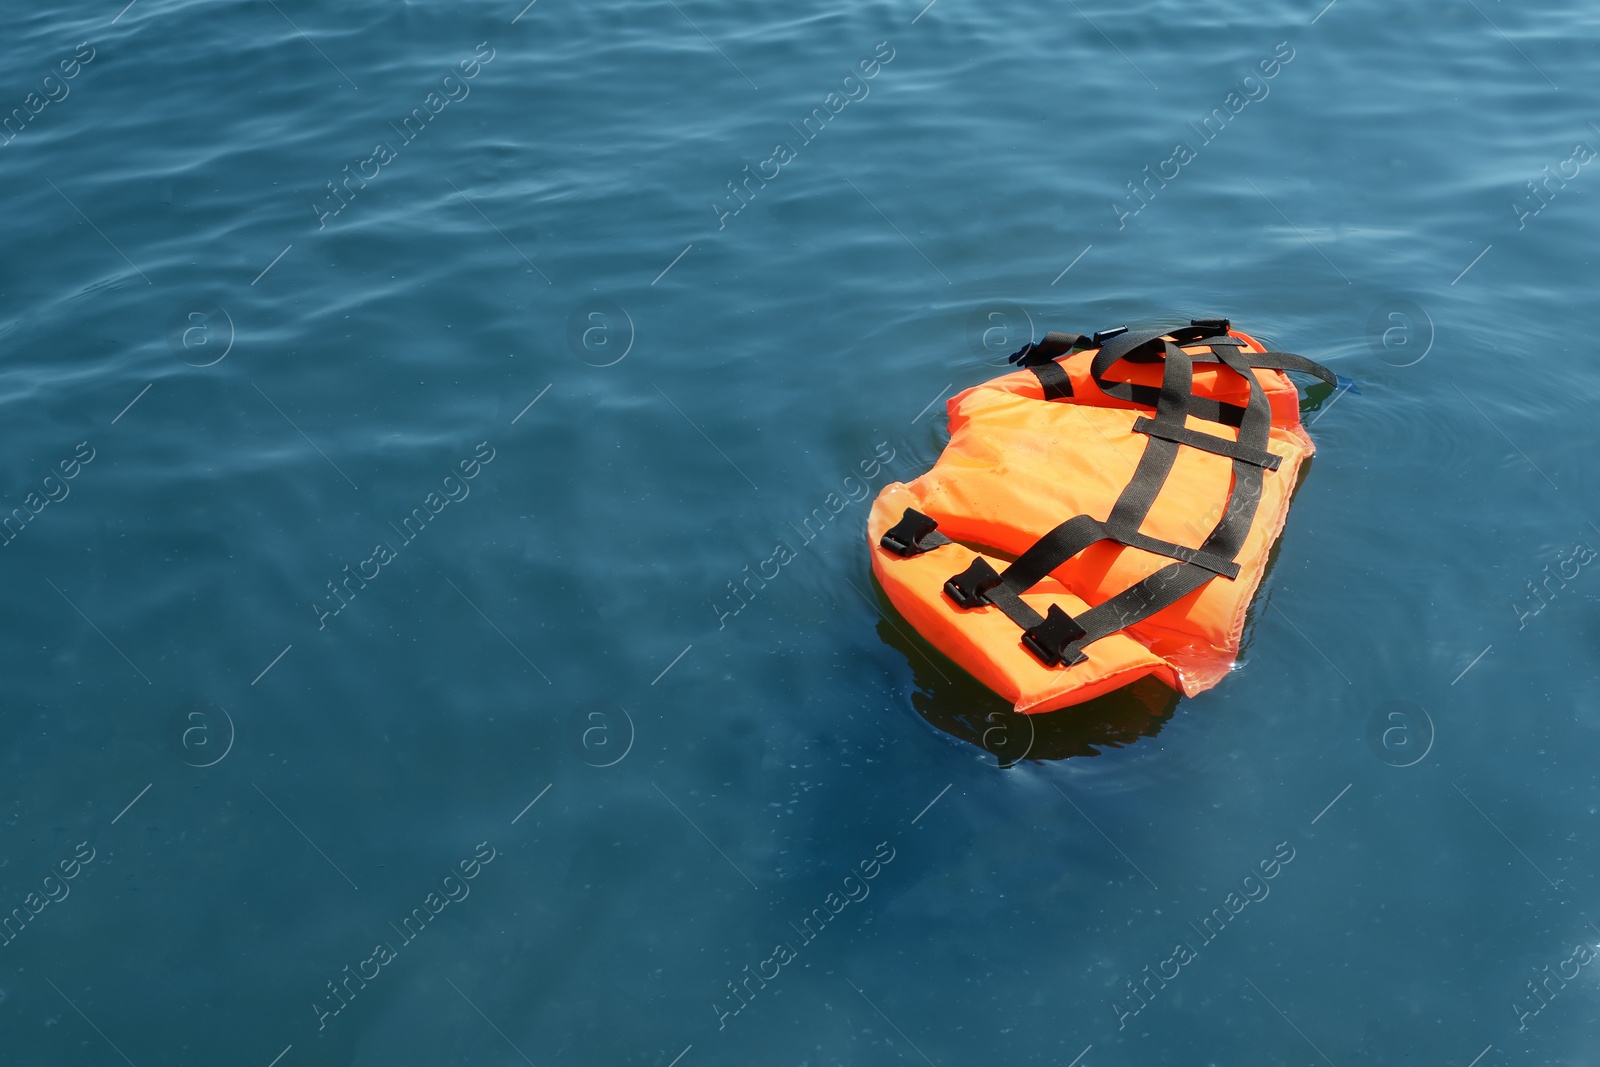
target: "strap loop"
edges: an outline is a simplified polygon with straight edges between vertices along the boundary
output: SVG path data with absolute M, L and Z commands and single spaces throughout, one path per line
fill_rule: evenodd
M 1044 400 L 1057 400 L 1073 398 L 1074 394 L 1070 377 L 1057 361 L 1052 360 L 1036 365 L 1030 365 L 1027 369 L 1033 373 L 1040 383 Z
M 1046 334 L 1040 342 L 1027 342 L 1015 353 L 1008 357 L 1008 362 L 1024 367 L 1032 367 L 1051 362 L 1075 348 L 1092 346 L 1091 340 L 1081 335 L 1072 335 L 1053 331 Z

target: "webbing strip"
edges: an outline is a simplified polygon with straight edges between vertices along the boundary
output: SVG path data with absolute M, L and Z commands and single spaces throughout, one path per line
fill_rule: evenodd
M 1153 538 L 1134 530 L 1120 529 L 1086 515 L 1079 515 L 1055 527 L 1015 560 L 1002 574 L 1002 581 L 1014 591 L 1021 592 L 1031 588 L 1066 561 L 1097 542 L 1108 540 L 1200 566 L 1214 574 L 1221 574 L 1231 579 L 1237 576 L 1240 566 L 1231 560 L 1201 549 L 1194 549 Z
M 1174 563 L 1151 575 L 1104 602 L 1075 617 L 1074 621 L 1085 631 L 1085 636 L 1066 645 L 1057 652 L 1063 660 L 1069 660 L 1085 646 L 1133 625 L 1169 606 L 1201 587 L 1214 576 L 1206 570 L 1187 563 Z
M 1051 650 L 1066 664 L 1076 662 L 1084 646 L 1131 626 L 1172 605 L 1208 582 L 1213 576 L 1192 563 L 1176 563 L 1158 571 L 1071 621 L 1084 632 L 1084 636 Z M 1233 560 L 1243 546 L 1259 506 L 1265 469 L 1236 456 L 1233 465 L 1234 481 L 1222 516 L 1201 546 L 1201 550 Z M 1260 384 L 1250 372 L 1249 356 L 1241 352 L 1219 353 L 1222 363 L 1247 381 L 1250 393 L 1240 428 L 1240 445 L 1263 452 L 1270 435 L 1271 407 Z M 1037 642 L 1024 642 L 1037 652 Z
M 953 577 L 945 589 L 964 606 L 993 603 L 1025 631 L 1025 644 L 1043 659 L 1076 662 L 1081 652 L 1065 655 L 1059 651 L 1060 642 L 1071 639 L 1080 644 L 1108 635 L 1081 628 L 1057 608 L 1046 619 L 1019 597 L 1067 560 L 1099 541 L 1109 540 L 1176 559 L 1210 577 L 1220 573 L 1234 579 L 1240 570 L 1231 553 L 1225 557 L 1206 546 L 1196 550 L 1147 536 L 1139 530 L 1171 470 L 1177 454 L 1177 443 L 1153 437 L 1148 443 L 1136 470 L 1105 523 L 1083 514 L 1065 521 L 1038 540 L 998 576 L 985 564 Z M 1180 426 L 1192 394 L 1192 358 L 1173 343 L 1164 343 L 1166 364 L 1158 404 L 1157 424 Z M 1122 606 L 1138 601 L 1145 594 L 1135 593 L 1115 602 Z
M 1151 331 L 1121 335 L 1106 342 L 1091 362 L 1090 377 L 1106 395 L 1148 407 L 1157 407 L 1159 395 L 1158 387 L 1132 383 L 1107 381 L 1104 376 L 1117 361 L 1152 362 L 1159 358 L 1154 342 L 1166 336 L 1174 337 L 1179 345 L 1186 347 L 1213 346 L 1212 354 L 1197 354 L 1191 358 L 1199 362 L 1222 362 L 1217 347 L 1242 348 L 1246 342 L 1228 335 L 1206 337 L 1196 336 L 1210 331 L 1196 327 L 1173 329 L 1164 334 Z M 1261 353 L 1246 353 L 1250 367 L 1307 373 L 1333 387 L 1337 387 L 1337 375 L 1319 363 L 1294 353 L 1268 351 Z M 1208 398 L 1190 397 L 1186 414 L 1233 427 L 1239 426 L 1244 410 L 1241 406 Z
M 1024 631 L 1033 629 L 1044 621 L 1044 617 L 1040 615 L 1014 592 L 1002 585 L 987 591 L 984 595 L 990 603 L 997 607 Z
M 1055 400 L 1071 398 L 1073 393 L 1070 377 L 1057 361 L 1051 360 L 1043 363 L 1028 365 L 1028 369 L 1036 376 L 1042 387 L 1044 400 Z
M 1262 353 L 1246 353 L 1251 366 L 1269 369 L 1290 370 L 1311 374 L 1331 387 L 1337 388 L 1338 384 L 1337 375 L 1327 367 L 1300 355 L 1286 352 L 1270 351 Z
M 1141 417 L 1133 423 L 1132 430 L 1261 467 L 1276 470 L 1280 464 L 1280 457 L 1264 450 L 1250 448 L 1237 442 L 1180 426 L 1167 426 L 1156 420 Z
M 1151 436 L 1134 475 L 1104 524 L 1085 514 L 1069 519 L 1042 537 L 999 576 L 986 566 L 970 568 L 988 575 L 970 603 L 992 603 L 1024 630 L 1023 644 L 1047 665 L 1081 662 L 1083 647 L 1135 624 L 1190 594 L 1219 573 L 1234 579 L 1240 569 L 1235 559 L 1251 529 L 1260 501 L 1264 469 L 1277 469 L 1280 458 L 1265 450 L 1270 437 L 1270 405 L 1251 369 L 1260 355 L 1236 352 L 1242 341 L 1218 338 L 1207 362 L 1219 362 L 1245 380 L 1250 395 L 1246 406 L 1227 405 L 1237 412 L 1237 442 L 1186 429 L 1183 420 L 1197 408 L 1192 375 L 1196 357 L 1182 351 L 1181 344 L 1211 344 L 1211 340 L 1161 342 L 1165 361 L 1161 388 L 1153 390 L 1157 417 L 1136 419 L 1133 429 Z M 1138 531 L 1171 470 L 1180 443 L 1232 458 L 1233 480 L 1222 516 L 1198 550 L 1147 537 Z M 1019 595 L 1090 545 L 1107 539 L 1179 560 L 1074 618 L 1055 606 L 1043 617 Z M 1091 369 L 1097 378 L 1114 362 L 1166 335 L 1113 338 L 1121 342 L 1106 365 Z M 1310 361 L 1287 353 L 1269 353 L 1273 365 L 1288 369 L 1322 370 Z

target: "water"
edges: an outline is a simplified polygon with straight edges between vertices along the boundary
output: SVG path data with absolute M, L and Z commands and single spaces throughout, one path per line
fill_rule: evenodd
M 780 9 L 710 3 L 274 4 L 116 1 L 14 13 L 3 42 L 2 103 L 28 120 L 0 150 L 8 253 L 0 280 L 3 502 L 34 516 L 7 532 L 0 905 L 29 917 L 0 949 L 0 1059 L 15 1064 L 1015 1064 L 1584 1062 L 1596 1028 L 1597 738 L 1592 328 L 1594 11 L 1581 5 L 1294 3 L 805 3 Z M 1335 368 L 1359 389 L 1309 401 L 1318 448 L 1231 678 L 1193 701 L 1143 687 L 1060 721 L 1024 722 L 906 631 L 872 586 L 861 532 L 871 492 L 927 469 L 944 441 L 941 396 L 986 377 L 1024 335 L 1215 315 Z M 778 568 L 751 600 L 727 585 Z

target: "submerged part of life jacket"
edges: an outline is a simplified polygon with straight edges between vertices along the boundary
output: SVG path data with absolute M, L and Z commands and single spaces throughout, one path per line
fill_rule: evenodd
M 1225 320 L 1196 320 L 1186 327 L 1130 333 L 1124 327 L 1088 338 L 1052 333 L 1011 357 L 1023 368 L 966 390 L 948 400 L 950 440 L 932 469 L 912 482 L 885 485 L 873 505 L 868 524 L 874 574 L 897 610 L 933 645 L 1024 713 L 1043 712 L 1082 702 L 1149 675 L 1192 697 L 1224 678 L 1238 651 L 1247 610 L 1284 524 L 1301 465 L 1315 449 L 1300 421 L 1298 392 L 1284 371 L 1302 371 L 1335 385 L 1334 373 L 1303 356 L 1268 350 Z

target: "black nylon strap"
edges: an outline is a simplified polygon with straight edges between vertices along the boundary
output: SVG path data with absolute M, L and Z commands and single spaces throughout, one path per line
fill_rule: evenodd
M 1332 387 L 1337 388 L 1337 375 L 1327 367 L 1307 358 L 1293 353 L 1272 351 L 1246 354 L 1251 366 L 1272 369 L 1300 371 L 1312 375 Z
M 1264 468 L 1235 459 L 1233 466 L 1233 481 L 1223 515 L 1202 545 L 1202 549 L 1235 559 L 1242 547 L 1252 525 L 1260 502 L 1264 480 Z M 1231 358 L 1225 356 L 1224 363 L 1248 382 L 1250 394 L 1239 436 L 1240 443 L 1250 447 L 1264 448 L 1270 439 L 1271 409 L 1264 392 L 1240 354 L 1234 353 Z
M 1091 374 L 1098 382 L 1116 362 L 1128 358 L 1128 354 L 1113 346 L 1120 337 L 1102 347 L 1091 364 Z M 1224 335 L 1189 341 L 1176 341 L 1178 347 L 1192 347 L 1200 345 L 1243 347 L 1246 342 L 1231 336 Z M 1136 335 L 1147 338 L 1137 348 L 1154 353 L 1158 346 L 1154 346 L 1153 341 L 1161 339 L 1161 335 L 1151 338 L 1146 335 Z M 1213 357 L 1209 359 L 1204 353 L 1190 357 L 1198 361 L 1220 362 Z M 1132 359 L 1131 362 L 1151 362 L 1151 359 Z
M 992 604 L 997 607 L 1024 631 L 1030 630 L 1045 620 L 1013 591 L 1002 585 L 989 590 L 985 595 Z
M 1162 387 L 1157 391 L 1155 419 L 1139 418 L 1133 428 L 1151 434 L 1138 468 L 1104 524 L 1084 514 L 1060 524 L 1023 553 L 995 582 L 995 572 L 985 564 L 983 586 L 973 600 L 995 604 L 1024 631 L 1021 643 L 1047 666 L 1072 665 L 1083 660 L 1083 647 L 1135 624 L 1195 591 L 1220 572 L 1236 578 L 1240 566 L 1234 561 L 1251 529 L 1260 501 L 1265 468 L 1277 469 L 1278 458 L 1265 450 L 1270 437 L 1271 411 L 1264 390 L 1251 371 L 1255 356 L 1237 351 L 1238 344 L 1220 344 L 1212 358 L 1246 381 L 1250 401 L 1239 410 L 1237 443 L 1187 429 L 1183 423 L 1192 406 L 1192 357 L 1173 341 L 1163 342 L 1165 362 Z M 1137 532 L 1176 459 L 1177 443 L 1189 444 L 1188 435 L 1201 439 L 1197 446 L 1232 457 L 1234 480 L 1222 515 L 1198 551 L 1163 542 Z M 1106 538 L 1179 559 L 1076 618 L 1053 605 L 1043 618 L 1018 595 L 1088 546 Z M 1134 338 L 1135 347 L 1150 342 Z
M 1193 397 L 1189 403 L 1189 414 L 1201 419 L 1232 427 L 1238 427 L 1245 411 L 1241 406 L 1204 397 Z M 1110 388 L 1102 387 L 1102 391 L 1111 396 L 1130 401 L 1141 406 L 1155 407 L 1159 397 L 1158 387 L 1126 383 L 1106 383 Z
M 1139 349 L 1166 336 L 1168 332 L 1165 328 L 1153 330 L 1133 331 L 1124 333 L 1106 341 L 1100 348 L 1100 355 L 1111 353 L 1105 366 L 1107 367 L 1119 360 L 1130 357 Z M 1136 356 L 1131 360 L 1135 362 L 1150 360 L 1142 360 Z M 1099 355 L 1095 363 L 1099 364 Z
M 1239 430 L 1238 441 L 1243 446 L 1260 450 L 1265 450 L 1270 439 L 1271 421 L 1271 407 L 1264 390 L 1251 370 L 1254 365 L 1254 357 L 1243 353 L 1223 351 L 1217 353 L 1219 360 L 1230 370 L 1244 380 L 1249 391 L 1249 396 Z
M 1171 335 L 1180 346 L 1210 345 L 1214 353 L 1221 347 L 1245 347 L 1244 341 L 1226 334 L 1211 336 L 1213 326 L 1226 324 L 1226 320 L 1203 320 L 1186 327 L 1175 328 L 1163 334 L 1152 330 L 1124 334 L 1107 341 L 1091 363 L 1090 376 L 1105 395 L 1149 407 L 1157 406 L 1159 388 L 1140 384 L 1107 381 L 1104 376 L 1117 361 L 1124 360 L 1137 363 L 1158 359 L 1156 341 Z M 1331 370 L 1305 357 L 1287 352 L 1246 353 L 1250 365 L 1266 369 L 1291 370 L 1311 374 L 1330 386 L 1337 387 L 1337 377 Z M 1186 414 L 1238 428 L 1244 411 L 1242 407 L 1208 398 L 1191 397 Z M 1221 362 L 1219 355 L 1200 354 L 1193 357 L 1198 362 Z
M 1079 347 L 1086 347 L 1091 343 L 1089 337 L 1049 331 L 1040 342 L 1029 342 L 1007 359 L 1028 369 L 1039 379 L 1045 400 L 1067 399 L 1073 396 L 1070 378 L 1056 360 Z
M 1028 368 L 1038 379 L 1042 387 L 1044 400 L 1055 400 L 1071 398 L 1073 393 L 1070 377 L 1058 363 L 1053 361 L 1035 365 L 1030 364 Z
M 1147 444 L 1133 476 L 1107 518 L 1108 525 L 1120 531 L 1139 532 L 1155 500 L 1170 473 L 1178 452 L 1177 443 L 1153 437 Z M 1157 420 L 1172 425 L 1183 426 L 1183 416 L 1192 386 L 1192 362 L 1189 356 L 1173 345 L 1167 343 L 1168 357 L 1157 399 Z
M 1099 541 L 1109 540 L 1192 564 L 1210 573 L 1236 578 L 1240 566 L 1231 559 L 1207 548 L 1193 549 L 1145 535 L 1139 529 L 1169 474 L 1178 450 L 1170 438 L 1149 441 L 1133 477 L 1104 523 L 1088 515 L 1077 515 L 1046 533 L 999 575 L 982 559 L 946 583 L 945 590 L 957 604 L 967 608 L 993 602 L 1027 631 L 1038 624 L 1026 621 L 1039 617 L 1019 596 L 1068 560 Z M 1139 420 L 1167 428 L 1182 428 L 1182 415 L 1192 394 L 1192 358 L 1170 342 L 1165 344 L 1166 366 L 1156 420 Z M 1039 634 L 1030 646 L 1054 647 Z M 1065 632 L 1058 625 L 1052 633 Z
M 1213 577 L 1210 572 L 1186 563 L 1174 563 L 1078 616 L 1074 620 L 1085 632 L 1085 636 L 1069 644 L 1064 651 L 1077 653 L 1083 647 L 1135 624 L 1178 601 L 1203 585 Z
M 1228 320 L 1195 320 L 1187 327 L 1117 335 L 1106 340 L 1090 366 L 1091 377 L 1105 394 L 1155 408 L 1155 418 L 1138 417 L 1131 429 L 1149 436 L 1134 474 L 1104 523 L 1081 514 L 1048 531 L 1000 575 L 982 558 L 946 583 L 946 592 L 965 608 L 992 603 L 1023 630 L 1022 645 L 1048 666 L 1070 666 L 1085 659 L 1082 647 L 1136 624 L 1182 599 L 1219 574 L 1235 579 L 1241 567 L 1235 561 L 1253 525 L 1261 501 L 1265 469 L 1278 470 L 1281 458 L 1270 452 L 1271 406 L 1252 368 L 1301 371 L 1336 387 L 1336 375 L 1305 357 L 1283 352 L 1244 353 L 1245 342 L 1227 334 Z M 1223 513 L 1198 550 L 1142 535 L 1140 528 L 1171 471 L 1181 444 L 1231 458 L 1233 479 Z M 1105 539 L 1177 560 L 1075 618 L 1054 604 L 1043 617 L 1019 596 L 1083 550 Z M 1193 396 L 1193 363 L 1220 363 L 1244 380 L 1250 393 L 1244 407 Z M 1103 375 L 1118 361 L 1164 363 L 1161 387 L 1106 382 Z M 1052 357 L 1047 366 L 1035 358 L 1021 361 L 1039 377 L 1047 399 L 1064 384 L 1066 397 L 1071 397 L 1070 380 Z M 1190 416 L 1239 428 L 1237 442 L 1187 428 L 1185 420 Z M 1191 355 L 1181 348 L 1207 345 L 1211 352 Z M 1025 357 L 1038 346 L 1028 345 L 1017 355 Z
M 1214 574 L 1221 574 L 1231 579 L 1237 576 L 1240 565 L 1213 553 L 1165 542 L 1130 529 L 1119 529 L 1086 515 L 1079 515 L 1059 525 L 1043 536 L 1001 574 L 1002 581 L 1014 591 L 1021 592 L 1031 588 L 1066 561 L 1097 542 L 1108 540 L 1200 566 Z
M 1040 342 L 1027 342 L 1015 353 L 1008 357 L 1008 362 L 1024 366 L 1036 365 L 1052 361 L 1078 347 L 1089 347 L 1093 344 L 1090 339 L 1080 335 L 1071 335 L 1061 332 L 1054 331 L 1046 333 Z
M 1092 362 L 1090 372 L 1095 383 L 1106 395 L 1149 407 L 1158 407 L 1161 392 L 1159 387 L 1106 380 L 1104 375 L 1119 360 L 1127 359 L 1131 362 L 1151 362 L 1160 357 L 1154 342 L 1161 340 L 1161 335 L 1152 336 L 1148 332 L 1133 336 L 1138 343 L 1132 352 L 1112 345 L 1131 335 L 1118 337 L 1101 349 Z M 1186 413 L 1203 419 L 1237 427 L 1245 409 L 1237 405 L 1191 395 L 1186 402 Z M 1234 337 L 1218 337 L 1186 343 L 1190 345 L 1215 343 L 1220 346 L 1241 346 L 1245 343 Z M 1218 361 L 1216 357 L 1203 355 L 1189 357 L 1204 362 Z
M 1177 456 L 1178 448 L 1176 443 L 1152 437 L 1147 443 L 1134 474 L 1108 516 L 1107 524 L 1117 530 L 1136 531 L 1140 528 L 1168 476 Z
M 1180 426 L 1163 425 L 1160 421 L 1141 417 L 1131 426 L 1134 432 L 1143 433 L 1272 470 L 1279 469 L 1280 457 L 1267 451 L 1248 447 L 1230 440 Z
M 1171 564 L 1074 619 L 1087 635 L 1063 647 L 1062 662 L 1071 663 L 1068 655 L 1097 640 L 1135 624 L 1171 605 L 1204 585 L 1213 575 L 1190 562 Z M 1221 518 L 1201 546 L 1201 551 L 1235 559 L 1252 527 L 1261 497 L 1264 468 L 1235 457 L 1233 466 L 1234 482 Z M 1253 355 L 1235 352 L 1218 353 L 1223 364 L 1247 381 L 1251 393 L 1240 427 L 1240 444 L 1246 448 L 1262 451 L 1270 436 L 1270 404 L 1251 370 Z

